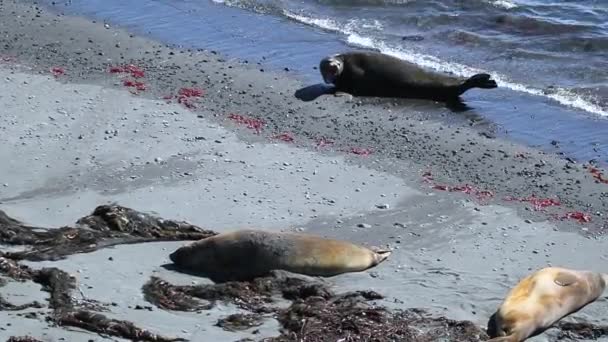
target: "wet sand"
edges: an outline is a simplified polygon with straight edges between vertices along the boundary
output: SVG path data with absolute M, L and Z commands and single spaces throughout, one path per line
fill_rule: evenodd
M 98 22 L 63 16 L 26 3 L 0 2 L 0 102 L 5 113 L 0 118 L 0 156 L 5 162 L 0 175 L 0 208 L 10 216 L 32 225 L 59 227 L 70 224 L 100 204 L 115 202 L 167 218 L 183 220 L 219 232 L 248 227 L 302 231 L 395 249 L 389 260 L 370 271 L 327 279 L 339 290 L 374 290 L 386 296 L 380 304 L 397 309 L 424 307 L 453 319 L 468 320 L 483 326 L 508 289 L 521 277 L 535 269 L 549 264 L 606 271 L 604 241 L 608 185 L 601 182 L 604 178 L 586 166 L 497 138 L 489 138 L 484 125 L 471 127 L 466 117 L 442 118 L 403 112 L 397 102 L 373 100 L 353 101 L 327 96 L 303 103 L 292 94 L 306 85 L 282 70 L 264 70 L 264 66 L 225 59 L 214 52 L 173 49 Z M 157 242 L 122 246 L 71 256 L 62 261 L 26 262 L 32 268 L 55 266 L 76 276 L 84 297 L 117 303 L 111 310 L 112 318 L 129 319 L 153 331 L 194 340 L 214 335 L 222 341 L 275 336 L 279 324 L 270 318 L 257 334 L 227 332 L 213 325 L 218 318 L 234 312 L 234 308 L 222 306 L 203 314 L 133 309 L 148 305 L 140 289 L 152 274 L 181 285 L 209 281 L 162 269 L 169 253 L 184 242 Z M 20 312 L 1 311 L 0 337 L 29 334 L 40 339 L 101 340 L 100 336 L 48 326 L 43 317 L 23 319 Z M 9 282 L 0 292 L 14 304 L 47 298 L 36 285 Z M 603 324 L 608 317 L 604 298 L 568 319 Z M 533 204 L 504 198 L 526 198 L 534 196 L 560 201 Z M 126 64 L 138 66 L 125 73 L 115 67 Z M 550 341 L 550 331 L 532 341 Z M 421 107 L 436 105 L 422 102 Z

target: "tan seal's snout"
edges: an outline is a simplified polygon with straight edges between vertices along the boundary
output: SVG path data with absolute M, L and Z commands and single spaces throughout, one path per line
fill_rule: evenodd
M 386 260 L 392 253 L 392 251 L 375 247 L 373 247 L 372 250 L 375 254 L 375 265 L 379 264 Z

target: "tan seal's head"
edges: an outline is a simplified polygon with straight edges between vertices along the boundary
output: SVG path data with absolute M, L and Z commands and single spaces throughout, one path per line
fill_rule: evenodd
M 373 253 L 373 261 L 372 265 L 377 265 L 388 259 L 392 252 L 391 250 L 375 246 L 370 246 L 369 248 Z
M 603 273 L 557 267 L 546 267 L 524 278 L 513 288 L 509 292 L 497 311 L 493 314 L 488 322 L 488 333 L 492 342 L 520 342 L 542 333 L 563 318 L 578 311 L 601 296 L 608 283 L 608 276 Z
M 323 78 L 324 82 L 328 84 L 334 84 L 337 78 L 343 71 L 344 67 L 344 63 L 342 59 L 339 54 L 329 56 L 322 59 L 319 66 L 319 69 Z

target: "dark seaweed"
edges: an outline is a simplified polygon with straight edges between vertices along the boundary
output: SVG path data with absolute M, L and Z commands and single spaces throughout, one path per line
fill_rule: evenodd
M 28 226 L 10 217 L 4 212 L 0 210 L 0 243 L 8 245 L 26 245 L 32 248 L 26 251 L 4 253 L 4 256 L 14 260 L 24 260 L 37 261 L 62 259 L 69 255 L 80 253 L 88 253 L 103 248 L 123 244 L 131 244 L 145 242 L 158 241 L 197 240 L 218 234 L 212 231 L 206 230 L 186 222 L 166 220 L 122 206 L 113 204 L 97 206 L 92 214 L 77 220 L 77 227 L 46 228 Z
M 431 315 L 420 309 L 390 310 L 371 302 L 384 297 L 374 291 L 361 291 L 337 294 L 332 291 L 327 284 L 309 277 L 297 275 L 282 271 L 274 271 L 268 276 L 247 280 L 192 286 L 178 286 L 153 276 L 142 288 L 146 300 L 163 309 L 181 311 L 198 311 L 210 309 L 219 301 L 231 303 L 252 313 L 240 313 L 221 318 L 216 325 L 230 331 L 244 330 L 261 325 L 266 314 L 275 317 L 282 326 L 279 336 L 263 339 L 268 342 L 297 341 L 315 342 L 332 340 L 359 341 L 485 341 L 488 337 L 485 331 L 469 321 L 458 321 Z M 96 208 L 92 214 L 77 221 L 78 227 L 67 227 L 48 229 L 24 225 L 0 211 L 0 243 L 15 245 L 26 245 L 31 248 L 25 252 L 4 253 L 0 258 L 0 275 L 15 281 L 34 281 L 50 294 L 48 304 L 53 312 L 46 319 L 54 325 L 75 327 L 107 336 L 112 336 L 141 341 L 185 341 L 185 339 L 164 337 L 137 327 L 132 322 L 111 319 L 98 312 L 104 309 L 97 303 L 89 300 L 75 301 L 71 295 L 76 286 L 76 279 L 58 268 L 43 268 L 38 270 L 19 264 L 19 260 L 57 260 L 71 254 L 89 252 L 112 245 L 152 241 L 202 239 L 217 234 L 183 222 L 165 220 L 116 205 L 104 205 Z M 582 323 L 563 323 L 555 325 L 558 340 L 593 339 L 608 335 L 608 327 Z M 39 308 L 42 304 L 35 302 L 17 306 L 0 298 L 0 310 L 20 311 L 26 308 Z M 287 308 L 276 306 L 278 296 L 292 302 Z M 31 337 L 10 337 L 8 341 L 39 341 Z M 0 286 L 5 283 L 5 278 L 0 278 Z
M 240 331 L 249 329 L 255 327 L 257 327 L 263 324 L 263 317 L 257 314 L 242 314 L 233 314 L 219 320 L 216 325 L 227 331 Z
M 258 313 L 266 313 L 274 311 L 266 305 L 273 302 L 272 296 L 276 294 L 282 294 L 285 299 L 305 298 L 311 296 L 330 296 L 329 292 L 322 284 L 310 283 L 301 278 L 289 277 L 285 276 L 284 272 L 272 271 L 272 276 L 257 278 L 247 281 L 232 281 L 207 285 L 173 285 L 157 277 L 153 277 L 142 287 L 145 299 L 163 309 L 182 311 L 195 311 L 213 308 L 217 301 L 229 302 L 243 309 Z M 207 302 L 202 304 L 201 299 Z
M 14 336 L 12 336 L 8 338 L 6 342 L 43 342 L 35 338 L 28 336 L 18 336 L 20 337 Z
M 90 252 L 109 246 L 150 241 L 193 240 L 205 238 L 217 234 L 184 222 L 165 220 L 118 205 L 102 205 L 97 207 L 91 215 L 82 218 L 77 221 L 77 227 L 64 227 L 52 229 L 28 226 L 10 217 L 0 210 L 0 243 L 11 245 L 28 245 L 30 249 L 24 252 L 4 253 L 0 258 L 0 274 L 17 281 L 32 281 L 41 285 L 43 290 L 49 293 L 49 307 L 53 310 L 47 321 L 62 326 L 71 326 L 97 333 L 101 335 L 114 336 L 140 341 L 186 341 L 185 339 L 164 337 L 137 327 L 131 322 L 112 319 L 87 309 L 103 310 L 97 302 L 85 300 L 79 303 L 75 302 L 71 295 L 76 286 L 76 279 L 58 268 L 44 268 L 37 270 L 19 264 L 18 260 L 57 260 L 72 254 Z M 42 307 L 36 302 L 18 306 L 13 305 L 0 298 L 0 310 L 20 310 L 30 307 Z M 36 341 L 29 337 L 10 337 L 14 341 Z
M 324 283 L 288 276 L 286 272 L 273 272 L 271 276 L 245 281 L 193 286 L 176 286 L 153 276 L 144 287 L 145 298 L 160 307 L 175 310 L 189 311 L 201 309 L 194 299 L 198 298 L 210 301 L 209 309 L 218 300 L 234 303 L 241 308 L 252 312 L 252 314 L 234 314 L 219 320 L 217 325 L 228 330 L 244 330 L 261 324 L 261 313 L 269 313 L 277 317 L 282 326 L 281 335 L 263 341 L 336 341 L 345 338 L 349 341 L 436 341 L 443 338 L 452 341 L 483 341 L 488 337 L 483 330 L 468 321 L 456 321 L 441 317 L 434 317 L 416 309 L 392 312 L 385 308 L 371 305 L 370 301 L 384 298 L 374 291 L 360 291 L 336 294 Z M 276 294 L 293 302 L 286 310 L 273 305 Z M 162 296 L 158 294 L 171 294 Z
M 570 322 L 562 322 L 557 325 L 557 327 L 560 331 L 557 337 L 561 340 L 577 340 L 588 339 L 595 340 L 599 338 L 608 336 L 608 326 L 603 325 L 601 326 L 582 322 L 578 323 Z

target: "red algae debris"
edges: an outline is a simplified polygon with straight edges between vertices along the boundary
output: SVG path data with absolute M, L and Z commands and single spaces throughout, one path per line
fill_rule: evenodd
M 65 69 L 61 67 L 52 67 L 50 70 L 53 75 L 53 76 L 58 77 L 65 74 Z
M 140 68 L 132 64 L 128 64 L 130 65 L 120 66 L 116 66 L 110 67 L 109 72 L 112 73 L 129 73 L 132 77 L 137 78 L 143 78 L 145 75 L 144 71 Z
M 596 180 L 601 183 L 608 184 L 608 178 L 606 178 L 604 177 L 602 172 L 597 168 L 593 167 L 589 167 L 588 169 L 589 171 Z
M 265 123 L 263 120 L 232 113 L 232 114 L 227 115 L 229 119 L 234 121 L 238 124 L 246 125 L 248 129 L 252 129 L 256 131 L 256 134 L 260 133 Z
M 334 141 L 323 137 L 316 139 L 316 146 L 319 148 L 334 144 Z
M 561 219 L 572 219 L 577 221 L 580 223 L 587 223 L 591 222 L 591 217 L 587 214 L 580 212 L 568 212 L 558 218 Z
M 275 139 L 290 143 L 294 142 L 295 139 L 292 133 L 286 132 L 284 133 L 278 134 L 273 136 L 272 138 Z
M 142 82 L 130 80 L 124 80 L 123 83 L 124 86 L 129 87 L 133 87 L 137 89 L 135 90 L 142 91 L 146 90 L 146 85 Z
M 433 189 L 452 192 L 461 192 L 466 194 L 473 195 L 478 199 L 490 198 L 494 196 L 494 192 L 483 190 L 479 190 L 472 186 L 467 184 L 463 185 L 452 186 L 440 184 L 434 184 Z
M 533 195 L 526 198 L 518 198 L 510 196 L 504 198 L 505 201 L 514 201 L 527 202 L 532 204 L 535 210 L 542 210 L 547 207 L 554 206 L 560 206 L 561 204 L 557 199 L 547 198 L 538 198 Z
M 15 62 L 16 62 L 16 58 L 12 56 L 0 54 L 0 62 L 10 63 Z
M 371 149 L 354 147 L 352 147 L 348 150 L 347 150 L 348 152 L 356 155 L 367 156 L 371 155 L 373 152 Z
M 432 175 L 430 171 L 427 171 L 422 174 L 423 182 L 432 184 L 432 188 L 436 190 L 446 191 L 451 192 L 461 192 L 466 194 L 475 196 L 479 200 L 491 198 L 495 195 L 492 191 L 478 189 L 472 186 L 467 184 L 463 185 L 458 185 L 452 186 L 444 184 L 435 183 Z
M 427 183 L 431 183 L 434 179 L 430 171 L 425 171 L 422 176 L 423 180 L 423 182 Z
M 178 92 L 177 99 L 178 103 L 182 104 L 188 108 L 196 108 L 195 104 L 192 101 L 193 98 L 197 98 L 202 97 L 204 93 L 202 89 L 194 88 L 181 88 Z

